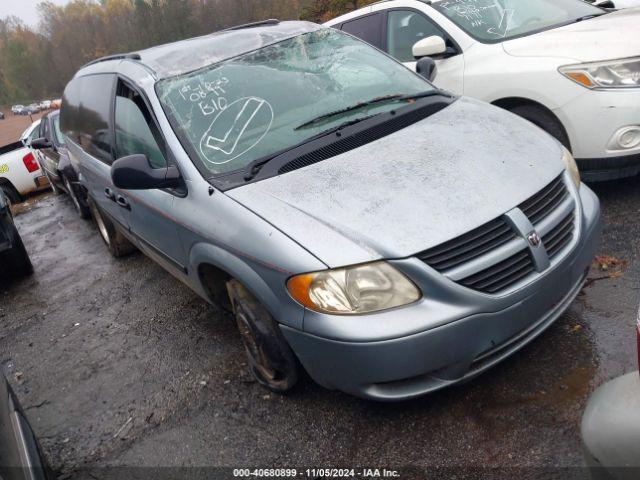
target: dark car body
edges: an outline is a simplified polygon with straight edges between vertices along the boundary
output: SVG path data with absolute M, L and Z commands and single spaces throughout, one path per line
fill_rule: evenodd
M 31 263 L 21 238 L 14 224 L 9 201 L 4 193 L 0 188 L 0 284 L 7 280 L 28 275 L 33 271 Z
M 42 117 L 37 141 L 32 142 L 31 146 L 35 152 L 40 165 L 56 193 L 63 190 L 71 197 L 77 210 L 82 218 L 89 217 L 86 190 L 79 184 L 78 173 L 70 161 L 64 136 L 59 129 L 60 112 L 56 110 L 46 114 Z
M 45 480 L 53 477 L 41 453 L 41 449 L 33 432 L 20 406 L 14 393 L 4 377 L 0 377 L 0 477 L 4 480 Z

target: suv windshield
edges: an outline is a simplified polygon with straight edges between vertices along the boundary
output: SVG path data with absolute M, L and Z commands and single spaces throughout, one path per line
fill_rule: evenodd
M 514 37 L 527 35 L 538 31 L 571 23 L 582 19 L 605 14 L 606 12 L 581 0 L 443 0 L 433 3 L 433 7 L 451 20 L 470 35 L 481 42 L 492 43 L 500 42 Z
M 287 40 L 189 74 L 160 81 L 157 85 L 157 92 L 176 132 L 194 160 L 200 162 L 213 175 L 219 175 L 245 168 L 252 161 L 290 148 L 330 128 L 346 122 L 397 108 L 399 103 L 411 100 L 379 101 L 351 109 L 354 105 L 391 95 L 409 95 L 435 89 L 423 79 L 389 57 L 361 41 L 332 29 L 324 29 Z M 326 120 L 308 123 L 303 129 L 299 126 L 330 113 Z

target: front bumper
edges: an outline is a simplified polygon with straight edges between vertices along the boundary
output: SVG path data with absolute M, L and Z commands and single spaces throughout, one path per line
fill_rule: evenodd
M 634 372 L 613 380 L 597 389 L 591 397 L 583 416 L 581 430 L 586 463 L 590 468 L 591 478 L 596 479 L 640 479 L 640 376 L 638 372 Z
M 576 160 L 580 170 L 581 178 L 586 182 L 595 182 L 613 180 L 635 176 L 640 173 L 640 153 L 636 154 L 617 157 L 581 159 Z
M 365 336 L 339 335 L 348 338 L 329 338 L 281 326 L 283 334 L 307 371 L 316 382 L 328 388 L 337 389 L 361 397 L 384 401 L 405 400 L 469 380 L 511 355 L 538 336 L 564 312 L 579 292 L 598 245 L 600 230 L 600 212 L 597 197 L 583 185 L 579 191 L 583 206 L 581 235 L 574 249 L 558 264 L 522 292 L 497 299 L 486 297 L 473 308 L 462 306 L 455 300 L 449 304 L 433 302 L 428 299 L 413 305 L 382 314 L 374 321 L 373 316 L 349 317 L 339 318 L 347 330 L 350 325 L 360 325 L 364 335 L 373 334 L 380 325 L 404 328 L 418 319 L 428 318 L 436 326 L 430 329 L 377 341 L 368 341 Z M 478 299 L 477 295 L 469 294 L 470 299 Z
M 627 127 L 640 126 L 640 89 L 598 90 L 588 90 L 578 86 L 584 91 L 572 100 L 553 111 L 563 124 L 568 134 L 574 156 L 587 181 L 603 180 L 635 175 L 638 171 L 631 168 L 630 162 L 637 164 L 640 157 L 640 146 L 626 149 L 619 146 L 615 141 L 616 135 L 620 130 Z M 619 169 L 617 176 L 612 173 Z

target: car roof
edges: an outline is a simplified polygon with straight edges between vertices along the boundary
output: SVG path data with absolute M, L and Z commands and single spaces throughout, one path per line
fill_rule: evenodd
M 114 71 L 114 62 L 133 61 L 141 64 L 153 73 L 156 80 L 185 74 L 300 35 L 327 28 L 314 23 L 302 21 L 284 21 L 270 20 L 241 26 L 206 35 L 158 46 L 132 53 L 105 57 L 85 65 L 76 75 L 81 76 L 91 73 Z

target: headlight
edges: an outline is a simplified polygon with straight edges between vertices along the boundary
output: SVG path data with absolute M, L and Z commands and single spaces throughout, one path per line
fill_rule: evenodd
M 292 297 L 307 308 L 318 312 L 342 315 L 364 314 L 384 310 L 409 304 L 418 301 L 421 297 L 421 293 L 414 283 L 390 264 L 382 261 L 363 265 L 299 275 L 291 278 L 287 283 L 287 288 Z
M 562 67 L 558 71 L 570 79 L 590 89 L 605 88 L 627 88 L 640 87 L 640 58 L 628 59 L 605 62 L 591 63 Z
M 572 154 L 563 146 L 563 160 L 565 164 L 566 168 L 570 175 L 576 187 L 580 187 L 581 180 L 579 170 Z

